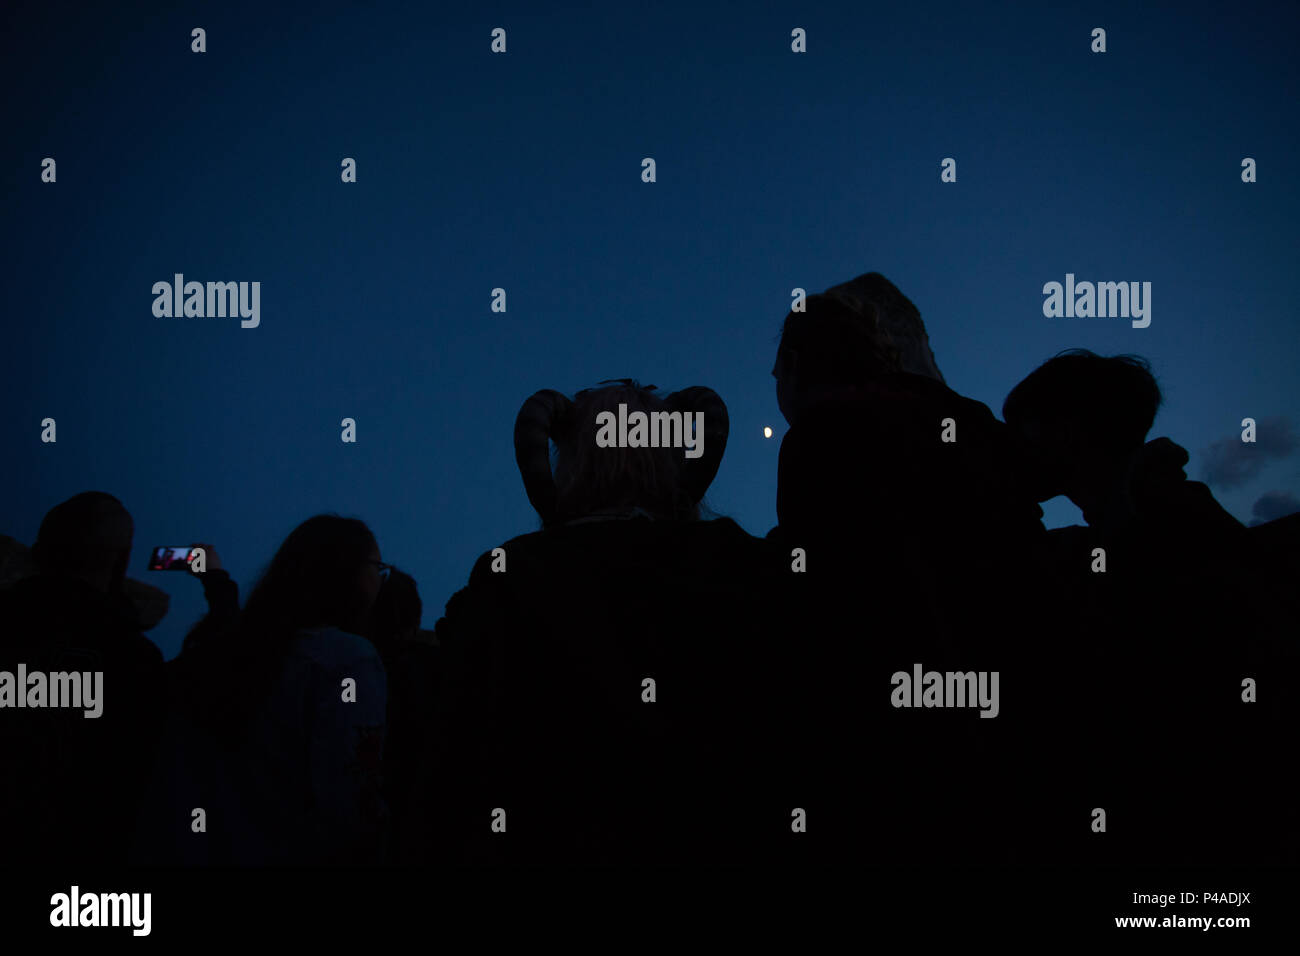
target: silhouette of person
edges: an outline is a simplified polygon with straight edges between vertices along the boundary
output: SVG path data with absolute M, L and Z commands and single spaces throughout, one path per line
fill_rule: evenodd
M 100 865 L 123 862 L 136 799 L 150 772 L 161 705 L 162 654 L 139 630 L 137 613 L 122 592 L 133 539 L 133 519 L 120 501 L 105 492 L 83 492 L 54 507 L 43 518 L 32 553 L 38 572 L 17 582 L 0 594 L 0 670 L 16 676 L 19 664 L 25 665 L 29 686 L 13 688 L 30 704 L 25 710 L 6 710 L 0 725 L 9 772 L 4 773 L 2 818 L 13 823 L 6 837 L 12 859 Z M 99 672 L 100 716 L 84 717 L 85 708 L 33 706 L 31 674 L 42 673 L 51 687 L 56 673 L 80 673 L 84 696 Z
M 775 611 L 768 547 L 728 519 L 700 520 L 702 498 L 719 467 L 728 434 L 727 408 L 712 390 L 698 386 L 665 395 L 626 379 L 568 396 L 541 390 L 523 403 L 514 428 L 516 458 L 528 496 L 542 520 L 543 530 L 511 539 L 476 562 L 467 587 L 452 596 L 436 629 L 443 659 L 444 785 L 455 799 L 436 812 L 461 839 L 439 849 L 453 858 L 503 862 L 635 863 L 763 859 L 790 830 L 791 806 L 780 788 L 791 782 L 776 770 L 787 748 L 774 734 L 771 705 L 785 690 L 762 676 L 774 668 L 776 630 L 766 618 Z M 620 416 L 628 422 L 624 437 L 600 432 Z M 636 419 L 643 414 L 656 431 L 654 441 Z M 508 839 L 495 837 L 492 825 L 507 827 Z M 686 454 L 693 436 L 699 457 Z
M 438 649 L 431 632 L 420 630 L 423 606 L 415 579 L 394 567 L 387 574 L 371 612 L 368 636 L 381 655 L 387 677 L 388 699 L 384 762 L 384 794 L 392 815 L 392 846 L 396 862 L 419 862 L 419 848 L 428 845 L 431 831 L 426 810 L 414 798 L 421 787 L 434 788 L 438 782 L 428 774 L 433 770 L 437 752 L 435 746 Z
M 802 600 L 844 623 L 836 634 L 809 635 L 824 683 L 809 712 L 821 710 L 822 738 L 844 753 L 866 746 L 873 766 L 895 768 L 896 788 L 877 788 L 847 767 L 823 786 L 844 800 L 843 819 L 864 819 L 859 837 L 865 854 L 881 860 L 921 851 L 944 857 L 1018 859 L 1056 845 L 1041 832 L 1054 821 L 1048 797 L 1059 781 L 1027 772 L 1027 755 L 1041 768 L 1046 752 L 1062 746 L 1049 732 L 1053 696 L 1042 678 L 1055 650 L 1037 637 L 1051 593 L 1039 557 L 1045 546 L 1042 513 L 1022 479 L 1018 445 L 985 405 L 950 390 L 937 375 L 922 327 L 914 335 L 910 372 L 875 303 L 841 292 L 809 296 L 804 311 L 786 315 L 774 368 L 778 404 L 790 425 L 779 454 L 776 527 L 769 537 L 788 548 L 806 548 L 808 568 Z M 995 719 L 972 719 L 975 713 L 896 707 L 890 693 L 892 674 L 912 672 L 917 663 L 926 671 L 998 674 L 1007 702 Z M 884 295 L 897 323 L 912 304 L 880 276 L 858 288 Z
M 381 587 L 383 565 L 374 536 L 361 520 L 318 514 L 291 531 L 250 594 L 232 632 L 196 644 L 171 663 L 169 733 L 150 801 L 139 817 L 138 858 L 142 862 L 292 865 L 373 864 L 384 859 L 387 813 L 380 794 L 387 688 L 379 652 L 364 637 L 368 615 Z M 204 841 L 191 840 L 191 810 L 205 807 L 208 825 Z
M 1238 799 L 1239 784 L 1208 771 L 1201 758 L 1218 746 L 1251 752 L 1272 733 L 1266 725 L 1245 724 L 1255 716 L 1240 698 L 1242 680 L 1263 662 L 1257 635 L 1262 621 L 1242 594 L 1250 589 L 1245 528 L 1216 502 L 1206 485 L 1186 479 L 1187 452 L 1166 438 L 1146 441 L 1163 397 L 1145 359 L 1129 355 L 1105 357 L 1077 348 L 1052 357 L 1017 385 L 1004 402 L 1004 416 L 1026 445 L 1039 501 L 1063 493 L 1082 509 L 1087 525 L 1049 532 L 1056 567 L 1071 590 L 1062 612 L 1084 622 L 1091 651 L 1076 662 L 1074 692 L 1082 706 L 1091 697 L 1097 718 L 1080 760 L 1089 764 L 1092 789 L 1123 825 L 1112 841 L 1128 859 L 1149 862 L 1239 861 L 1278 841 L 1254 828 L 1261 816 Z M 1132 741 L 1134 746 L 1115 747 L 1119 739 Z

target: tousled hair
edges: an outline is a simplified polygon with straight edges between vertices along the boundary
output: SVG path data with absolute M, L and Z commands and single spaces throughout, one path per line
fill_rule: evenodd
M 1029 418 L 1038 419 L 1048 427 L 1067 425 L 1095 446 L 1111 451 L 1121 451 L 1142 446 L 1162 402 L 1162 394 L 1148 362 L 1142 357 L 1128 354 L 1104 357 L 1085 349 L 1069 349 L 1061 352 L 1040 366 L 1012 389 L 1003 404 L 1003 418 L 1012 425 Z

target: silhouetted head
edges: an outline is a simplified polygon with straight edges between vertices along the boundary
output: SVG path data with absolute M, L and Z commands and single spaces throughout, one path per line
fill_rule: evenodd
M 803 412 L 821 402 L 852 392 L 853 388 L 880 376 L 902 371 L 899 354 L 888 333 L 882 329 L 875 306 L 837 295 L 821 294 L 806 297 L 804 312 L 790 312 L 785 319 L 772 375 L 776 378 L 778 404 L 786 420 L 792 425 Z
M 361 520 L 325 514 L 307 519 L 290 533 L 251 592 L 240 618 L 244 631 L 287 639 L 300 629 L 331 626 L 355 633 L 364 633 L 368 614 L 382 586 L 379 548 L 371 531 Z
M 371 611 L 369 637 L 378 646 L 383 647 L 397 641 L 413 639 L 420 628 L 422 617 L 422 604 L 416 581 L 408 574 L 394 567 L 384 582 Z
M 362 636 L 367 632 L 369 612 L 382 586 L 379 549 L 371 530 L 360 520 L 320 514 L 303 522 L 289 534 L 251 591 L 234 632 L 185 649 L 178 660 L 182 702 L 191 718 L 222 740 L 240 739 L 256 725 L 250 721 L 273 688 L 290 644 L 302 628 L 334 627 Z
M 41 573 L 77 578 L 104 592 L 120 590 L 127 571 L 133 538 L 133 522 L 129 513 L 117 498 L 103 492 L 89 491 L 77 495 L 51 509 L 43 519 L 33 549 L 33 557 Z
M 1003 405 L 1003 418 L 1034 451 L 1041 471 L 1039 501 L 1064 493 L 1082 508 L 1104 497 L 1120 470 L 1135 451 L 1143 446 L 1163 397 L 1146 360 L 1130 355 L 1103 357 L 1081 348 L 1058 353 L 1013 388 Z
M 538 391 L 524 403 L 516 420 L 514 438 L 517 462 L 529 499 L 547 526 L 599 515 L 629 514 L 637 510 L 659 520 L 678 520 L 698 517 L 698 505 L 719 467 L 729 431 L 726 406 L 713 390 L 697 386 L 660 397 L 653 386 L 643 387 L 630 379 L 577 393 L 572 400 L 553 390 Z M 637 433 L 635 412 L 645 416 L 645 425 Z M 555 466 L 550 461 L 550 442 L 556 445 Z M 703 424 L 698 435 L 692 427 Z
M 916 305 L 889 280 L 878 272 L 870 272 L 827 289 L 825 294 L 841 298 L 860 311 L 874 310 L 880 327 L 898 350 L 901 368 L 905 372 L 934 379 L 942 383 L 944 379 L 939 369 L 919 310 Z
M 0 591 L 17 581 L 37 573 L 38 569 L 31 554 L 31 549 L 12 537 L 0 533 Z

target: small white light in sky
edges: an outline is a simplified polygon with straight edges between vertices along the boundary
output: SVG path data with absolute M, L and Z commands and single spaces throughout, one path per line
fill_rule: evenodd
M 773 433 L 771 427 L 764 427 L 764 438 L 771 438 Z

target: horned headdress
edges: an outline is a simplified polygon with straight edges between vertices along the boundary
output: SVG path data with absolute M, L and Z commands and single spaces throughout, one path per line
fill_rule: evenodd
M 621 503 L 665 516 L 685 517 L 694 510 L 717 474 L 730 427 L 725 404 L 714 390 L 701 386 L 689 387 L 660 398 L 653 386 L 641 386 L 629 378 L 602 382 L 599 387 L 580 391 L 571 399 L 556 390 L 542 389 L 526 400 L 517 415 L 514 432 L 516 460 L 529 500 L 547 527 L 578 517 L 572 488 L 560 486 L 550 464 L 550 442 L 575 459 L 594 462 L 596 454 L 621 457 L 637 466 L 623 469 L 626 480 L 612 483 L 592 468 L 576 479 L 587 480 L 592 487 L 575 489 L 580 496 L 595 504 Z M 596 449 L 592 439 L 595 414 L 629 400 L 648 410 L 680 414 L 689 422 L 698 412 L 703 414 L 703 454 L 697 458 L 683 457 L 679 451 L 672 456 L 669 475 L 654 465 L 665 460 L 663 448 Z M 653 500 L 635 500 L 639 496 Z

